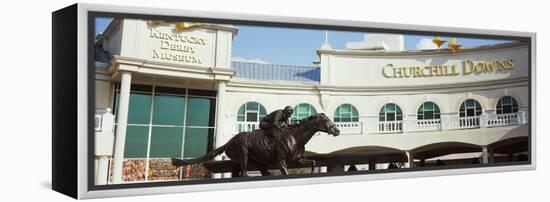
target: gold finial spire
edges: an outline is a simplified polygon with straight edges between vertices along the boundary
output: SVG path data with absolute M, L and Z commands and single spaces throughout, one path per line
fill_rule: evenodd
M 462 45 L 458 44 L 457 42 L 457 38 L 455 37 L 451 37 L 449 44 L 448 42 L 448 47 L 453 53 L 454 55 L 459 50 Z
M 447 41 L 440 39 L 442 38 L 438 35 L 436 35 L 432 41 L 437 47 L 438 48 L 439 48 Z
M 178 31 L 191 28 L 197 26 L 201 25 L 199 24 L 201 23 L 187 22 L 176 22 L 175 25 L 176 30 Z
M 147 20 L 147 23 L 151 25 L 157 25 L 161 23 L 163 21 L 161 20 Z

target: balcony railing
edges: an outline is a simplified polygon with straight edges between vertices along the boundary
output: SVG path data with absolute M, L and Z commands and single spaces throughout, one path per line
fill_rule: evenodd
M 496 127 L 514 125 L 519 125 L 527 123 L 527 117 L 525 112 L 516 112 L 518 113 L 502 114 L 492 114 L 488 115 L 484 114 L 479 116 L 467 117 L 455 117 L 438 119 L 418 120 L 389 121 L 385 122 L 376 121 L 354 122 L 335 122 L 336 126 L 340 130 L 341 134 L 385 134 L 392 133 L 413 132 L 436 131 L 448 130 L 465 129 L 479 128 Z M 246 132 L 259 129 L 259 122 L 237 122 L 235 132 Z
M 441 119 L 426 119 L 424 120 L 413 120 L 405 121 L 406 131 L 432 131 L 441 130 Z
M 458 118 L 459 125 L 458 126 L 459 129 L 477 128 L 481 127 L 480 126 L 480 116 L 473 116 L 471 117 L 462 117 Z
M 339 122 L 335 123 L 335 124 L 338 129 L 339 129 L 341 134 L 359 134 L 363 133 L 362 128 L 363 130 L 362 122 Z
M 508 114 L 497 114 L 487 115 L 486 119 L 483 120 L 485 125 L 489 127 L 503 126 L 510 125 L 515 125 L 517 124 L 521 121 L 518 115 L 518 113 L 512 113 Z
M 259 122 L 237 122 L 236 132 L 248 132 L 252 131 L 256 129 L 259 129 Z
M 379 122 L 378 125 L 378 133 L 398 133 L 403 132 L 403 121 L 386 121 L 384 122 Z

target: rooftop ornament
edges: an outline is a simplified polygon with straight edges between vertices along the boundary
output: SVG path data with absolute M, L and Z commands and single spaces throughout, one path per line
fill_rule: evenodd
M 202 25 L 200 24 L 202 23 L 188 22 L 173 22 L 175 26 L 176 31 L 180 31 Z M 166 21 L 160 20 L 147 20 L 147 23 L 155 26 L 160 24 Z
M 432 41 L 437 47 L 438 48 L 440 48 L 443 44 L 447 42 L 447 41 L 440 39 L 442 38 L 438 35 L 436 35 Z
M 462 45 L 457 43 L 457 38 L 452 36 L 447 46 L 449 50 L 451 50 L 453 54 L 456 54 L 462 46 Z M 442 38 L 438 35 L 436 35 L 432 41 L 437 47 L 438 48 L 439 48 L 444 44 L 448 41 L 446 41 L 441 39 Z
M 453 53 L 454 54 L 460 49 L 462 45 L 458 44 L 456 40 L 457 40 L 456 37 L 451 37 L 450 41 L 448 45 L 448 47 Z

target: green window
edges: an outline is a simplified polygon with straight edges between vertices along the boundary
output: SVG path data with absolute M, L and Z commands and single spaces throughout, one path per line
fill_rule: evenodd
M 340 105 L 336 110 L 334 114 L 334 122 L 358 122 L 358 112 L 356 108 L 350 104 L 342 104 L 344 105 Z
M 150 93 L 142 92 L 131 92 L 130 95 L 128 117 L 127 124 L 149 124 L 150 120 L 151 104 L 152 100 L 152 96 Z M 117 93 L 117 107 L 118 108 L 119 93 Z
M 199 98 L 191 97 L 188 99 L 189 105 L 188 103 L 187 126 L 214 126 L 214 115 L 215 100 L 211 98 Z
M 206 154 L 209 148 L 209 143 L 213 136 L 215 109 L 215 97 L 208 97 L 216 94 L 214 92 L 200 91 L 204 96 L 187 95 L 190 90 L 186 89 L 132 85 L 130 96 L 125 151 L 124 158 L 145 158 L 196 157 Z M 119 90 L 116 88 L 115 109 L 118 108 Z
M 182 148 L 183 131 L 183 127 L 170 127 L 152 126 L 151 136 L 150 153 L 150 158 L 161 158 L 176 157 L 180 157 Z
M 256 102 L 248 102 L 240 107 L 238 111 L 237 117 L 237 121 L 242 122 L 259 122 L 262 118 L 266 116 L 266 111 L 264 107 L 260 104 Z
M 147 150 L 149 127 L 145 126 L 127 126 L 127 131 L 126 133 L 124 157 L 127 158 L 142 158 L 146 157 L 147 153 Z
M 183 157 L 186 158 L 194 158 L 199 157 L 207 153 L 208 149 L 208 136 L 209 134 L 213 134 L 213 128 L 197 128 L 189 127 L 191 128 L 186 128 L 186 131 L 184 147 L 184 152 Z
M 432 102 L 426 102 L 421 105 L 420 106 L 417 113 L 417 119 L 420 120 L 436 119 L 440 119 L 440 110 L 437 104 L 436 104 Z
M 292 122 L 295 122 L 301 120 L 310 116 L 313 115 L 317 114 L 317 113 L 314 107 L 309 104 L 305 103 L 304 103 L 297 105 L 294 109 L 293 113 L 290 119 L 291 119 Z
M 515 113 L 518 112 L 518 106 L 517 102 L 513 97 L 509 96 L 505 96 L 500 99 L 499 100 L 496 107 L 496 113 L 499 114 Z
M 388 121 L 402 121 L 403 117 L 402 111 L 400 107 L 398 105 L 391 103 L 385 105 L 380 109 L 379 116 L 379 121 L 383 122 Z
M 479 102 L 473 99 L 468 99 L 462 103 L 459 110 L 459 116 L 462 117 L 470 117 L 477 116 L 481 115 L 482 111 L 482 110 L 481 106 Z
M 167 95 L 157 94 L 154 96 L 153 119 L 153 125 L 177 125 L 181 126 L 184 122 L 185 108 L 186 100 L 184 96 L 180 95 L 179 96 L 175 95 Z

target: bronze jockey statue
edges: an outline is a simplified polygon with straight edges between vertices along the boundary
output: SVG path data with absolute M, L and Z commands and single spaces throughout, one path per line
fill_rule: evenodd
M 259 127 L 263 130 L 265 135 L 269 137 L 274 137 L 274 135 L 277 131 L 282 130 L 285 128 L 287 128 L 291 125 L 289 119 L 291 116 L 293 112 L 293 108 L 290 106 L 286 106 L 283 110 L 280 109 L 273 112 L 264 117 L 261 121 Z

